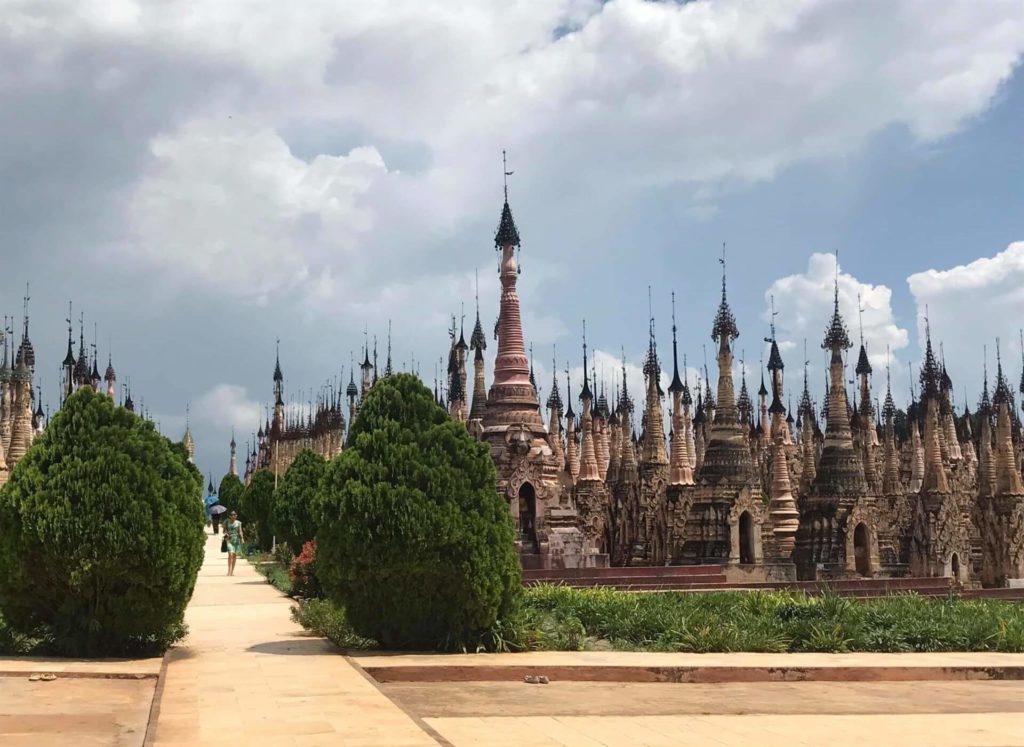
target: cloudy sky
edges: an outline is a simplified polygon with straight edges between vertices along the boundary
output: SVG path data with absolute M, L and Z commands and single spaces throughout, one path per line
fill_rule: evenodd
M 479 270 L 481 316 L 489 329 L 498 308 L 494 231 L 502 202 L 502 148 L 509 152 L 510 200 L 523 240 L 521 286 L 526 337 L 534 344 L 541 385 L 549 388 L 553 345 L 560 369 L 579 360 L 582 318 L 607 378 L 623 347 L 632 367 L 647 344 L 649 285 L 663 361 L 670 350 L 670 293 L 676 292 L 680 345 L 692 366 L 701 361 L 719 295 L 721 244 L 727 244 L 729 293 L 741 333 L 737 346 L 755 377 L 773 299 L 792 389 L 798 382 L 806 336 L 814 394 L 823 387 L 821 345 L 839 250 L 840 300 L 855 339 L 858 332 L 857 295 L 879 387 L 889 345 L 897 399 L 908 397 L 908 366 L 919 359 L 925 305 L 961 399 L 978 397 L 984 344 L 992 366 L 997 335 L 1010 373 L 1020 377 L 1018 330 L 1024 317 L 1024 72 L 1024 5 L 1018 0 L 789 0 L 438 2 L 427 0 L 192 3 L 133 0 L 6 0 L 0 13 L 0 203 L 0 308 L 19 315 L 25 282 L 32 283 L 30 311 L 44 401 L 56 402 L 68 299 L 99 327 L 98 343 L 168 435 L 180 436 L 188 401 L 202 470 L 223 475 L 232 425 L 243 445 L 270 396 L 275 340 L 279 337 L 287 390 L 294 397 L 347 370 L 367 327 L 383 353 L 390 318 L 396 368 L 416 364 L 432 384 L 434 361 L 445 353 L 448 320 L 463 304 L 472 324 L 475 271 Z

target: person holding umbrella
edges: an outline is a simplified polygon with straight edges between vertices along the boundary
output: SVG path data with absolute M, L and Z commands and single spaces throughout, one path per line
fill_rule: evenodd
M 218 503 L 208 507 L 207 511 L 212 520 L 213 526 L 213 533 L 218 535 L 218 531 L 221 520 L 221 515 L 227 512 L 228 508 Z
M 220 520 L 217 512 L 211 510 L 219 500 L 216 494 L 216 490 L 213 484 L 211 474 L 207 488 L 207 495 L 204 499 L 204 505 L 206 509 L 208 521 L 212 521 L 213 531 L 215 535 L 219 533 L 219 528 Z
M 238 519 L 236 511 L 231 511 L 229 519 L 225 526 L 225 536 L 226 548 L 228 555 L 228 576 L 233 576 L 238 553 L 244 540 L 241 523 Z

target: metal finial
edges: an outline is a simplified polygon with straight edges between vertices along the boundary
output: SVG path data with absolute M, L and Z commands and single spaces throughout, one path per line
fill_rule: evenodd
M 774 306 L 774 294 L 771 294 L 770 297 L 771 319 L 770 323 L 771 339 L 772 343 L 776 340 L 776 336 L 775 317 L 777 316 L 778 312 L 775 311 Z
M 672 322 L 673 342 L 675 345 L 676 337 L 676 327 L 675 304 L 675 295 L 674 291 L 671 292 L 672 314 Z
M 858 306 L 859 326 L 859 331 L 860 343 L 862 347 L 864 345 L 863 326 L 863 312 L 864 310 L 861 299 L 861 295 L 859 292 L 857 295 Z
M 509 171 L 507 168 L 507 163 L 506 152 L 503 148 L 502 152 L 503 166 L 504 196 L 506 204 L 508 200 L 508 177 L 513 175 L 514 171 Z

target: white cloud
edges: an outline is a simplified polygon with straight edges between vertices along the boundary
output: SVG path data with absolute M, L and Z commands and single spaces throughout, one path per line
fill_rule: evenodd
M 238 427 L 241 433 L 248 428 L 256 430 L 263 421 L 263 409 L 260 403 L 250 398 L 246 387 L 224 383 L 219 383 L 198 398 L 192 407 L 193 417 L 198 421 L 223 429 Z
M 544 183 L 570 200 L 582 184 L 596 208 L 614 189 L 616 206 L 633 190 L 650 184 L 691 183 L 695 194 L 690 214 L 711 216 L 716 184 L 765 180 L 801 159 L 843 158 L 884 127 L 905 126 L 923 142 L 942 138 L 985 108 L 1024 50 L 1024 7 L 1016 0 L 867 4 L 850 0 L 786 0 L 661 3 L 627 0 L 497 4 L 483 0 L 454 7 L 438 2 L 209 4 L 191 7 L 140 0 L 19 6 L 5 17 L 7 34 L 37 53 L 26 55 L 39 76 L 59 77 L 83 46 L 146 48 L 168 60 L 206 61 L 234 80 L 197 101 L 183 96 L 172 127 L 151 141 L 152 160 L 141 174 L 128 208 L 126 252 L 164 270 L 175 267 L 234 292 L 259 297 L 293 289 L 320 298 L 343 295 L 354 285 L 340 280 L 357 274 L 356 286 L 381 285 L 421 271 L 407 254 L 426 237 L 441 238 L 494 210 L 496 155 L 503 146 L 512 149 L 520 194 Z M 304 122 L 330 141 L 330 130 L 342 124 L 360 134 L 344 156 L 317 155 L 308 164 L 293 155 L 279 133 Z M 422 175 L 401 177 L 384 166 L 383 144 L 394 140 L 420 145 L 428 156 Z M 97 86 L 115 89 L 138 72 L 107 62 L 96 69 Z M 394 269 L 388 276 L 344 263 L 367 253 Z M 386 242 L 371 236 L 387 229 Z
M 130 239 L 125 249 L 133 258 L 154 264 L 174 279 L 195 280 L 229 293 L 257 297 L 307 284 L 322 288 L 322 275 L 327 268 L 355 252 L 359 237 L 374 227 L 374 212 L 366 203 L 366 195 L 375 182 L 388 174 L 379 153 L 372 147 L 354 148 L 346 157 L 320 155 L 308 164 L 296 158 L 272 129 L 250 123 L 205 121 L 191 123 L 175 133 L 157 138 L 151 145 L 152 159 L 129 201 Z
M 943 345 L 957 394 L 962 396 L 965 384 L 972 409 L 980 391 L 983 365 L 983 350 L 987 345 L 990 381 L 995 369 L 995 340 L 1000 338 L 1004 370 L 1015 390 L 1021 367 L 1019 333 L 1024 321 L 1024 241 L 1012 242 L 1003 252 L 945 270 L 931 269 L 911 275 L 907 282 L 916 304 L 919 338 L 923 347 L 925 313 L 930 320 L 933 345 Z

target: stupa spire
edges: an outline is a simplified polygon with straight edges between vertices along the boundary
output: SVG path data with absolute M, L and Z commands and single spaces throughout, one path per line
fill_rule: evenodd
M 583 326 L 583 363 L 584 383 L 580 398 L 583 406 L 581 420 L 582 440 L 581 438 L 579 480 L 599 480 L 599 472 L 593 424 L 593 396 L 588 384 L 586 330 L 584 319 Z
M 863 471 L 853 445 L 844 377 L 845 367 L 843 353 L 852 346 L 839 307 L 839 288 L 838 283 L 839 267 L 837 254 L 834 287 L 833 312 L 824 336 L 822 347 L 830 356 L 827 396 L 827 419 L 822 452 L 817 468 L 815 492 L 822 495 L 861 495 L 866 488 Z
M 925 322 L 926 338 L 925 357 L 921 368 L 920 377 L 922 389 L 922 405 L 925 409 L 924 462 L 924 470 L 922 490 L 934 493 L 946 494 L 950 492 L 949 483 L 943 463 L 940 439 L 940 424 L 939 420 L 941 373 L 933 351 L 930 335 L 930 323 L 926 312 Z
M 672 330 L 673 352 L 673 378 L 668 390 L 672 397 L 672 425 L 673 437 L 671 443 L 669 478 L 669 484 L 674 485 L 693 484 L 692 472 L 687 453 L 687 431 L 685 406 L 682 401 L 684 386 L 679 376 L 677 346 L 677 333 L 675 309 L 675 295 L 672 291 Z
M 996 406 L 995 496 L 1019 496 L 1024 494 L 1024 486 L 1016 462 L 1016 454 L 1012 439 L 1013 398 L 1007 381 L 1003 373 L 1001 362 L 1000 343 L 998 337 L 996 341 L 997 363 L 996 387 L 992 403 Z
M 732 372 L 733 358 L 732 343 L 740 335 L 727 300 L 726 285 L 726 252 L 724 242 L 720 262 L 722 269 L 722 293 L 721 300 L 713 325 L 711 337 L 719 346 L 717 358 L 719 370 L 717 404 L 711 400 L 709 387 L 705 399 L 705 407 L 713 410 L 713 416 L 701 467 L 700 478 L 718 482 L 725 480 L 737 485 L 747 483 L 751 477 L 751 456 L 747 441 L 747 425 L 740 422 L 735 396 Z
M 894 425 L 896 410 L 891 391 L 891 375 L 889 359 L 889 349 L 887 345 L 886 382 L 886 395 L 882 409 L 884 420 L 883 432 L 884 464 L 882 479 L 882 491 L 884 495 L 895 495 L 900 491 L 899 456 L 896 450 Z
M 576 441 L 576 420 L 572 405 L 570 370 L 568 360 L 565 369 L 567 392 L 567 409 L 565 414 L 566 422 L 566 438 L 565 469 L 570 475 L 574 484 L 577 479 L 580 471 L 579 456 Z
M 546 437 L 547 432 L 541 417 L 538 399 L 529 379 L 529 362 L 527 358 L 517 291 L 518 267 L 516 251 L 520 244 L 520 236 L 513 219 L 508 199 L 507 178 L 512 172 L 508 169 L 506 156 L 503 151 L 503 179 L 505 186 L 501 218 L 495 236 L 495 246 L 501 257 L 499 271 L 501 285 L 500 306 L 497 329 L 498 347 L 494 368 L 493 380 L 487 401 L 483 422 L 485 437 L 496 447 L 504 448 L 505 433 L 511 425 L 524 425 L 538 438 Z

